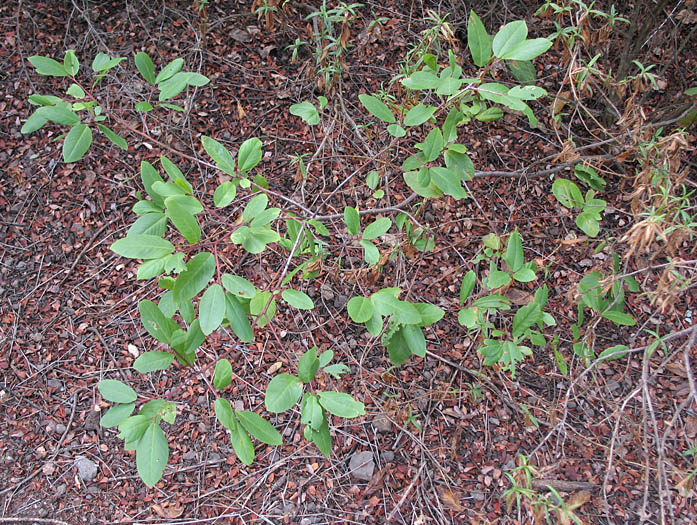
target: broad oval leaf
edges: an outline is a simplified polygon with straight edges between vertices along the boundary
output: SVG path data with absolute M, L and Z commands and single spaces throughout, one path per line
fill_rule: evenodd
M 234 428 L 235 424 L 232 406 L 227 399 L 223 398 L 217 398 L 215 402 L 214 407 L 216 417 L 221 424 L 225 427 L 229 429 Z
M 289 110 L 292 115 L 298 116 L 302 118 L 308 125 L 312 126 L 318 124 L 320 120 L 317 110 L 313 104 L 307 101 L 303 101 L 303 102 L 296 104 L 291 105 Z
M 292 289 L 286 289 L 282 291 L 282 296 L 285 301 L 292 306 L 298 309 L 305 310 L 312 310 L 315 305 L 311 298 L 306 294 L 304 292 Z
M 244 278 L 233 274 L 229 274 L 225 273 L 221 279 L 223 285 L 228 292 L 240 297 L 250 299 L 256 295 L 257 291 L 255 287 L 251 282 Z
M 512 272 L 515 272 L 522 268 L 524 261 L 524 256 L 522 243 L 522 239 L 518 231 L 515 231 L 510 234 L 507 245 L 507 249 L 504 255 L 504 259 Z
M 97 126 L 108 139 L 113 143 L 122 149 L 128 151 L 128 145 L 125 139 L 117 134 L 112 130 L 106 126 L 101 124 L 97 124 Z
M 430 119 L 434 114 L 437 109 L 436 107 L 420 104 L 410 109 L 405 116 L 404 121 L 404 125 L 409 127 L 421 125 Z
M 262 141 L 258 138 L 254 137 L 246 140 L 240 147 L 237 160 L 238 162 L 238 169 L 244 173 L 257 166 L 262 157 Z
M 386 129 L 389 134 L 397 138 L 400 138 L 405 136 L 406 135 L 406 131 L 400 125 L 396 124 L 390 124 L 392 125 L 388 125 Z
M 236 424 L 231 430 L 231 441 L 235 453 L 242 463 L 249 466 L 253 462 L 255 455 L 254 448 L 250 438 L 247 432 L 242 425 Z
M 345 393 L 330 391 L 318 393 L 319 401 L 323 408 L 335 416 L 346 418 L 353 418 L 365 414 L 364 404 L 353 399 L 349 394 Z
M 64 66 L 64 65 L 51 58 L 42 56 L 33 56 L 28 58 L 29 62 L 33 65 L 37 73 L 46 76 L 68 76 L 68 72 Z
M 286 411 L 293 407 L 301 397 L 303 389 L 303 384 L 297 377 L 287 374 L 279 374 L 270 381 L 265 394 L 265 405 L 268 411 L 274 413 L 278 413 Z
M 170 344 L 172 335 L 179 327 L 176 322 L 170 318 L 166 317 L 156 304 L 148 300 L 141 300 L 138 306 L 142 323 L 150 335 L 159 341 Z
M 491 49 L 492 47 L 491 38 L 488 34 L 485 27 L 480 19 L 472 9 L 468 20 L 467 33 L 467 43 L 474 62 L 478 67 L 483 67 L 487 65 L 491 57 Z
M 107 428 L 115 427 L 131 415 L 135 407 L 135 403 L 128 403 L 124 404 L 118 404 L 111 407 L 100 419 L 100 426 Z
M 385 217 L 376 220 L 365 228 L 361 237 L 366 240 L 372 240 L 377 238 L 384 234 L 389 230 L 392 225 L 392 221 L 389 217 Z
M 504 58 L 508 52 L 526 39 L 528 33 L 528 29 L 525 21 L 519 20 L 507 24 L 502 27 L 493 38 L 492 46 L 493 54 L 498 58 Z
M 180 71 L 183 66 L 184 62 L 183 58 L 176 58 L 165 66 L 157 75 L 154 80 L 157 84 L 165 81 L 169 79 L 173 76 Z
M 378 263 L 380 259 L 380 253 L 376 246 L 370 241 L 363 239 L 358 243 L 363 247 L 364 251 L 363 253 L 365 261 L 372 266 Z
M 150 351 L 140 355 L 133 363 L 133 368 L 142 373 L 147 373 L 155 371 L 163 370 L 169 367 L 174 358 L 174 355 L 168 352 L 158 351 Z
M 106 379 L 98 383 L 97 387 L 102 397 L 108 401 L 115 403 L 129 403 L 134 402 L 137 398 L 136 392 L 129 386 L 118 380 Z
M 74 162 L 82 158 L 92 144 L 93 137 L 91 129 L 85 124 L 77 124 L 69 131 L 64 140 L 62 151 L 64 162 L 69 163 Z
M 232 176 L 236 175 L 234 156 L 218 141 L 208 136 L 202 136 L 202 144 L 205 150 L 215 162 L 217 167 L 224 172 Z
M 476 281 L 476 275 L 473 270 L 469 270 L 465 275 L 461 284 L 459 299 L 460 305 L 463 305 L 469 297 L 471 293 L 474 288 Z
M 271 424 L 262 417 L 255 413 L 248 411 L 236 411 L 235 414 L 239 422 L 247 431 L 250 434 L 261 442 L 271 445 L 282 445 L 282 436 Z
M 320 364 L 316 354 L 316 347 L 312 347 L 304 353 L 298 361 L 298 379 L 304 383 L 309 383 L 314 379 Z
M 216 363 L 213 380 L 213 386 L 217 389 L 221 390 L 227 387 L 231 383 L 232 375 L 232 367 L 230 362 L 228 359 L 222 358 Z
M 517 337 L 521 335 L 529 328 L 538 322 L 542 313 L 539 304 L 532 302 L 527 305 L 521 307 L 516 313 L 513 320 L 513 336 Z
M 243 214 L 243 220 L 246 222 L 250 222 L 266 208 L 268 203 L 268 199 L 267 195 L 263 193 L 259 193 L 250 200 L 245 207 Z
M 612 310 L 608 310 L 601 314 L 602 317 L 609 320 L 617 325 L 624 326 L 632 326 L 636 325 L 636 320 L 631 316 L 625 313 Z
M 531 60 L 547 51 L 552 46 L 552 41 L 544 38 L 535 38 L 537 39 L 524 40 L 505 52 L 500 58 L 508 60 L 525 61 Z
M 177 229 L 186 239 L 191 244 L 196 244 L 201 238 L 202 232 L 197 220 L 186 208 L 171 198 L 165 199 L 166 213 L 168 217 Z
M 154 65 L 152 60 L 148 54 L 141 51 L 136 54 L 134 59 L 136 67 L 141 75 L 148 83 L 155 84 L 156 82 L 154 70 Z
M 553 193 L 557 200 L 564 206 L 571 209 L 573 206 L 582 207 L 584 201 L 582 193 L 576 184 L 567 179 L 562 178 L 558 178 L 553 182 L 552 189 Z
M 186 265 L 186 270 L 180 273 L 175 282 L 173 290 L 175 301 L 180 304 L 185 301 L 193 298 L 207 286 L 213 276 L 216 266 L 216 262 L 214 256 L 208 252 L 204 252 L 198 254 L 189 261 Z
M 347 206 L 344 210 L 344 221 L 347 227 L 347 231 L 352 235 L 358 235 L 360 231 L 360 217 L 358 211 L 355 207 Z
M 169 458 L 169 449 L 166 437 L 160 426 L 154 422 L 150 423 L 142 437 L 137 444 L 136 453 L 136 461 L 138 473 L 141 478 L 146 485 L 151 488 L 160 480 L 165 467 Z
M 370 320 L 373 316 L 374 308 L 370 299 L 362 296 L 356 296 L 349 300 L 347 304 L 347 308 L 349 315 L 354 322 L 359 323 L 364 323 Z
M 201 331 L 207 336 L 218 328 L 224 319 L 226 311 L 226 304 L 225 293 L 219 284 L 214 283 L 204 292 L 199 305 L 199 318 Z
M 628 346 L 619 344 L 609 347 L 602 351 L 598 356 L 598 361 L 607 360 L 614 360 L 624 358 L 627 354 Z
M 249 319 L 237 297 L 229 293 L 226 296 L 226 317 L 230 323 L 230 327 L 238 338 L 244 342 L 253 342 L 254 334 Z
M 137 234 L 135 235 L 130 235 L 113 243 L 110 248 L 114 252 L 124 257 L 144 260 L 155 259 L 171 254 L 175 249 L 172 243 L 158 236 L 143 234 Z
M 224 182 L 217 187 L 214 193 L 214 203 L 216 207 L 220 208 L 228 206 L 236 197 L 237 189 L 236 184 L 232 181 Z
M 424 162 L 429 162 L 433 161 L 439 157 L 444 145 L 443 135 L 440 128 L 436 127 L 431 130 L 425 139 L 423 145 Z
M 362 104 L 372 115 L 381 120 L 390 124 L 395 123 L 396 120 L 394 115 L 390 110 L 387 105 L 377 98 L 371 95 L 365 94 L 360 94 L 358 98 Z

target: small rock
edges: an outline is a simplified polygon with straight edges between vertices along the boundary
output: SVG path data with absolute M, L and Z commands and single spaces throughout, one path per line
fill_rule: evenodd
M 99 430 L 100 412 L 94 410 L 90 410 L 87 415 L 85 419 L 84 428 L 87 430 Z
M 483 501 L 486 499 L 486 495 L 483 492 L 479 491 L 472 491 L 471 494 L 472 499 L 476 501 Z
M 186 452 L 182 455 L 182 458 L 187 461 L 194 460 L 196 459 L 196 452 L 191 450 Z
M 47 382 L 47 386 L 50 388 L 54 388 L 59 389 L 62 387 L 62 383 L 60 380 L 56 379 L 49 379 Z
M 61 423 L 57 423 L 55 426 L 55 431 L 56 433 L 61 435 L 66 431 L 66 427 L 65 425 Z
M 386 463 L 390 463 L 394 460 L 395 456 L 394 452 L 390 451 L 386 451 L 381 454 L 381 456 L 382 460 Z
M 61 496 L 66 493 L 67 489 L 67 487 L 65 484 L 61 484 L 56 487 L 56 489 L 54 495 L 55 499 Z
M 331 288 L 325 284 L 323 284 L 320 288 L 320 292 L 322 299 L 326 301 L 330 301 L 334 299 L 335 295 Z
M 373 454 L 369 451 L 365 451 L 352 455 L 349 464 L 349 470 L 351 475 L 357 479 L 367 481 L 371 480 L 374 472 L 375 466 L 373 458 Z
M 96 463 L 87 458 L 83 456 L 78 456 L 76 459 L 76 464 L 78 468 L 78 473 L 83 482 L 89 482 L 93 480 L 96 476 L 98 471 L 98 467 Z
M 393 426 L 391 422 L 386 416 L 382 415 L 375 416 L 372 421 L 372 424 L 377 431 L 384 433 L 392 431 Z

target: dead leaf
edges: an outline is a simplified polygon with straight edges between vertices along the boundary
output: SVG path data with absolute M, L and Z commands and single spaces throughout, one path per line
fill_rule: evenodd
M 441 493 L 441 497 L 444 503 L 452 510 L 456 512 L 461 512 L 465 509 L 460 503 L 461 496 L 460 494 L 449 489 L 444 489 Z
M 533 294 L 529 292 L 522 290 L 514 288 L 509 288 L 506 292 L 505 296 L 515 305 L 525 305 L 529 303 L 533 298 Z
M 567 503 L 571 509 L 575 509 L 580 507 L 586 503 L 591 500 L 591 493 L 586 490 L 582 490 L 572 494 Z
M 182 505 L 178 503 L 172 503 L 168 504 L 161 504 L 163 505 L 155 504 L 150 508 L 159 516 L 163 518 L 171 519 L 180 517 L 183 513 L 184 509 Z
M 384 486 L 384 479 L 386 475 L 391 464 L 389 463 L 382 468 L 374 474 L 365 489 L 364 494 L 364 498 L 383 488 Z

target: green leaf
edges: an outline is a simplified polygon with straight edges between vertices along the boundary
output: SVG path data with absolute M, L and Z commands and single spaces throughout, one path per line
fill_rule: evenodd
M 193 188 L 189 182 L 188 182 L 179 168 L 170 159 L 163 155 L 160 157 L 160 161 L 168 176 L 182 189 L 189 195 L 193 194 Z
M 156 304 L 148 300 L 141 300 L 138 306 L 142 322 L 149 334 L 159 341 L 169 345 L 172 334 L 180 327 L 172 319 L 165 316 Z
M 168 198 L 165 200 L 166 212 L 168 217 L 177 229 L 186 239 L 191 244 L 195 244 L 200 240 L 202 233 L 197 220 L 186 208 L 180 205 L 177 201 Z
M 350 371 L 349 367 L 342 363 L 336 363 L 323 368 L 324 372 L 330 375 L 336 379 L 340 379 L 341 375 L 349 372 Z
M 239 422 L 246 430 L 250 434 L 260 441 L 267 444 L 276 446 L 282 444 L 282 436 L 269 422 L 257 414 L 249 411 L 236 411 L 235 414 Z
M 507 24 L 502 27 L 493 38 L 492 46 L 493 54 L 498 58 L 504 58 L 509 52 L 526 39 L 528 33 L 528 29 L 525 21 L 519 20 Z
M 320 451 L 325 457 L 329 457 L 331 452 L 332 442 L 331 436 L 329 430 L 328 423 L 325 419 L 322 423 L 317 431 L 316 431 L 308 426 L 310 430 L 310 438 L 317 446 Z
M 441 320 L 445 314 L 444 310 L 433 304 L 425 303 L 412 303 L 421 317 L 421 321 L 415 324 L 418 326 L 429 326 Z
M 46 106 L 53 106 L 64 101 L 60 98 L 55 96 L 49 95 L 45 95 L 33 94 L 28 97 L 29 103 L 33 105 Z
M 476 275 L 473 270 L 469 270 L 463 278 L 460 290 L 459 302 L 461 306 L 466 302 L 469 296 L 474 288 L 476 281 Z
M 525 40 L 504 52 L 499 58 L 508 60 L 525 61 L 531 60 L 547 51 L 552 46 L 552 41 L 544 38 L 535 38 L 537 39 Z
M 365 228 L 361 237 L 366 240 L 373 240 L 388 232 L 392 224 L 391 218 L 385 217 L 376 220 Z
M 156 351 L 150 351 L 142 354 L 134 361 L 133 366 L 134 369 L 143 374 L 155 371 L 164 370 L 168 368 L 174 359 L 174 355 L 168 352 Z
M 547 91 L 542 88 L 535 86 L 515 86 L 508 91 L 508 95 L 512 97 L 517 98 L 521 100 L 536 100 L 541 97 L 547 95 Z
M 136 461 L 138 473 L 141 478 L 146 485 L 151 488 L 161 479 L 165 467 L 169 458 L 169 449 L 166 437 L 158 424 L 151 421 L 142 437 L 139 441 L 136 450 Z
M 206 252 L 198 254 L 189 261 L 186 265 L 186 269 L 177 278 L 173 289 L 175 302 L 181 303 L 194 297 L 206 287 L 210 281 L 215 271 L 216 265 L 216 261 L 212 254 Z
M 278 413 L 287 411 L 295 405 L 301 397 L 303 389 L 303 384 L 297 377 L 287 374 L 279 374 L 270 381 L 265 394 L 265 405 L 268 411 L 274 413 Z
M 224 182 L 217 187 L 214 193 L 214 203 L 216 207 L 220 208 L 224 207 L 228 205 L 235 199 L 236 195 L 236 184 L 232 181 Z
M 227 387 L 231 383 L 232 373 L 232 368 L 231 364 L 229 360 L 222 358 L 216 363 L 213 380 L 213 385 L 216 389 L 221 390 Z
M 83 157 L 92 143 L 93 137 L 91 129 L 85 124 L 76 124 L 68 133 L 64 140 L 62 152 L 64 162 L 69 163 L 75 162 Z
M 312 347 L 304 353 L 298 361 L 298 379 L 304 383 L 308 383 L 312 381 L 316 375 L 319 365 L 319 361 L 316 354 L 316 347 Z
M 600 361 L 605 360 L 612 360 L 621 359 L 627 355 L 625 351 L 629 349 L 629 347 L 625 345 L 620 344 L 609 347 L 604 350 L 599 354 L 597 359 Z M 616 354 L 618 355 L 611 355 Z
M 348 301 L 347 306 L 348 313 L 352 320 L 357 323 L 364 323 L 370 320 L 373 315 L 374 309 L 373 305 L 370 299 L 362 296 L 356 296 Z
M 129 403 L 134 402 L 137 398 L 136 392 L 129 386 L 118 380 L 106 379 L 98 383 L 97 387 L 102 397 L 108 401 L 115 403 Z
M 396 124 L 390 124 L 392 125 L 388 125 L 386 129 L 389 134 L 397 138 L 400 138 L 405 136 L 406 135 L 406 131 L 400 125 Z
M 365 94 L 360 94 L 358 98 L 363 105 L 372 115 L 381 120 L 390 124 L 395 123 L 396 120 L 394 115 L 387 106 L 387 105 L 374 96 Z
M 128 150 L 128 144 L 124 138 L 118 135 L 112 130 L 106 126 L 101 124 L 97 124 L 97 126 L 108 139 L 117 146 L 126 151 Z
M 156 259 L 172 253 L 175 249 L 172 243 L 158 236 L 142 234 L 130 235 L 113 243 L 110 248 L 114 252 L 126 258 L 141 259 Z
M 164 200 L 152 187 L 155 182 L 164 182 L 157 170 L 147 161 L 141 161 L 141 179 L 147 194 L 151 197 L 153 201 L 158 207 L 163 208 L 164 206 Z
M 491 308 L 497 308 L 506 309 L 510 308 L 510 303 L 509 299 L 502 295 L 494 294 L 476 299 L 472 304 L 473 307 L 484 308 L 488 309 Z
M 636 325 L 636 320 L 631 316 L 625 313 L 612 310 L 608 310 L 601 314 L 602 317 L 609 320 L 617 325 L 624 326 L 632 326 Z
M 535 272 L 529 268 L 522 268 L 513 274 L 513 278 L 518 282 L 524 283 L 534 281 L 536 278 Z
M 458 200 L 468 197 L 467 194 L 461 184 L 461 179 L 453 169 L 445 168 L 441 166 L 436 166 L 428 169 L 428 171 L 433 183 L 441 189 L 445 194 L 449 195 Z
M 532 302 L 527 305 L 521 307 L 516 313 L 513 320 L 513 336 L 517 337 L 521 335 L 529 328 L 536 324 L 540 318 L 541 314 L 540 306 L 536 302 Z
M 156 80 L 154 70 L 154 65 L 152 60 L 148 54 L 141 51 L 136 54 L 134 59 L 136 67 L 141 75 L 148 83 L 155 84 Z
M 231 430 L 231 441 L 235 453 L 242 463 L 249 466 L 253 462 L 255 455 L 254 448 L 250 438 L 246 430 L 240 424 L 235 424 Z
M 353 399 L 349 394 L 331 391 L 325 392 L 318 392 L 319 402 L 324 409 L 336 416 L 346 418 L 353 418 L 365 414 L 364 404 Z
M 33 65 L 38 74 L 46 76 L 68 76 L 69 74 L 64 65 L 49 57 L 37 56 L 28 57 L 29 62 Z
M 217 398 L 214 405 L 215 415 L 218 420 L 225 428 L 232 429 L 235 427 L 235 423 L 232 406 L 227 399 L 223 398 Z
M 476 119 L 482 122 L 488 122 L 495 121 L 499 119 L 503 116 L 503 111 L 498 107 L 490 107 L 474 116 Z
M 126 450 L 135 450 L 135 446 L 142 437 L 152 421 L 147 417 L 143 415 L 134 415 L 123 420 L 117 425 L 120 432 L 117 437 L 124 440 L 126 445 L 132 444 L 132 446 L 126 446 Z
M 250 222 L 259 214 L 264 210 L 265 210 L 268 203 L 268 198 L 265 193 L 260 193 L 252 198 L 245 207 L 243 214 L 243 220 L 246 222 Z
M 335 353 L 331 350 L 327 350 L 323 352 L 318 356 L 319 364 L 319 366 L 322 368 L 326 366 L 333 358 Z
M 536 73 L 536 69 L 531 61 L 521 61 L 507 60 L 506 64 L 511 73 L 517 81 L 526 86 L 534 84 L 537 78 Z
M 325 417 L 317 396 L 312 394 L 306 394 L 303 398 L 301 405 L 301 423 L 308 425 L 314 430 L 317 431 L 325 421 Z
M 237 337 L 244 342 L 253 342 L 254 334 L 248 317 L 244 310 L 242 305 L 237 297 L 232 294 L 226 294 L 226 317 L 230 323 L 231 328 Z
M 81 87 L 76 84 L 73 83 L 68 89 L 65 93 L 75 98 L 80 100 L 85 98 L 86 95 L 84 91 Z
M 318 111 L 313 104 L 307 101 L 303 101 L 303 102 L 296 104 L 291 105 L 289 110 L 291 114 L 297 116 L 301 117 L 304 122 L 311 126 L 318 124 L 320 120 Z
M 362 240 L 358 243 L 364 248 L 364 260 L 372 266 L 378 263 L 380 258 L 380 254 L 378 248 L 371 242 L 366 240 Z
M 266 312 L 263 316 L 259 317 L 256 321 L 257 325 L 262 328 L 274 317 L 276 310 L 276 300 L 274 299 L 269 300 L 272 296 L 270 292 L 261 292 L 249 301 L 249 312 L 254 316 L 260 316 L 264 310 L 266 308 Z M 268 303 L 268 309 L 265 307 Z
M 599 234 L 600 228 L 599 222 L 592 212 L 582 211 L 576 218 L 575 222 L 578 227 L 585 233 L 590 237 L 595 237 Z
M 297 290 L 291 289 L 286 289 L 282 291 L 282 296 L 285 301 L 292 306 L 298 309 L 305 310 L 312 310 L 315 306 L 313 301 L 308 295 L 303 292 Z
M 467 39 L 468 47 L 472 56 L 473 62 L 479 67 L 483 67 L 487 65 L 491 57 L 491 46 L 492 48 L 491 38 L 488 34 L 485 27 L 480 19 L 472 9 L 468 20 L 467 33 Z
M 553 193 L 557 200 L 564 206 L 568 208 L 579 207 L 579 208 L 583 206 L 584 200 L 582 193 L 576 184 L 567 179 L 562 178 L 558 178 L 553 182 L 552 189 Z
M 498 270 L 494 270 L 490 272 L 488 277 L 484 279 L 483 283 L 487 289 L 491 290 L 505 286 L 509 284 L 511 280 L 510 274 L 506 272 Z
M 106 53 L 100 52 L 95 55 L 91 67 L 94 72 L 105 72 L 119 64 L 122 61 L 127 59 L 124 57 L 119 57 L 111 58 Z
M 167 218 L 164 213 L 158 212 L 148 213 L 138 218 L 131 226 L 127 232 L 127 236 L 140 234 L 151 235 L 161 237 L 166 232 Z
M 431 106 L 427 106 L 420 104 L 410 109 L 405 116 L 404 121 L 404 125 L 409 127 L 421 125 L 433 117 L 433 115 L 437 109 L 437 107 Z
M 444 145 L 443 136 L 440 128 L 437 127 L 431 130 L 424 141 L 422 150 L 423 152 L 425 162 L 430 162 L 439 157 Z
M 49 121 L 43 116 L 42 116 L 40 111 L 36 110 L 27 120 L 23 125 L 20 131 L 23 134 L 27 134 L 36 131 L 45 125 Z
M 360 217 L 357 209 L 353 207 L 347 206 L 344 210 L 344 221 L 347 227 L 348 232 L 352 235 L 358 235 L 360 232 Z
M 426 349 L 426 343 L 424 335 L 420 327 L 416 325 L 404 325 L 399 330 L 411 353 L 420 357 L 425 357 Z
M 520 235 L 517 231 L 510 234 L 507 245 L 507 249 L 503 257 L 509 267 L 510 271 L 515 272 L 522 268 L 524 261 L 524 256 L 523 252 L 522 239 Z
M 184 62 L 183 58 L 176 58 L 166 65 L 157 75 L 154 80 L 154 83 L 158 84 L 165 81 L 169 79 L 173 76 L 180 71 L 183 66 Z
M 438 88 L 441 82 L 441 81 L 432 71 L 422 70 L 413 73 L 407 78 L 401 80 L 401 83 L 407 88 L 413 90 L 434 90 Z
M 257 166 L 262 157 L 262 141 L 254 136 L 253 138 L 247 139 L 240 147 L 237 158 L 238 169 L 242 172 L 245 173 Z
M 237 296 L 244 298 L 251 299 L 257 294 L 257 290 L 251 282 L 244 278 L 233 274 L 223 274 L 221 279 L 223 285 L 227 291 Z
M 150 111 L 154 109 L 151 103 L 150 103 L 146 101 L 141 101 L 136 104 L 135 109 L 137 112 L 141 112 L 144 113 Z
M 216 330 L 220 325 L 225 317 L 226 309 L 226 303 L 225 294 L 220 284 L 214 283 L 204 292 L 199 305 L 199 312 L 200 328 L 205 335 L 208 335 Z
M 477 323 L 477 314 L 473 308 L 466 308 L 459 311 L 458 316 L 458 323 L 461 325 L 471 329 L 475 327 Z
M 127 403 L 125 404 L 118 404 L 110 408 L 100 419 L 100 426 L 106 428 L 111 428 L 118 425 L 132 414 L 135 407 L 135 403 Z
M 159 422 L 159 420 L 163 420 L 171 424 L 173 424 L 176 418 L 176 403 L 159 398 L 149 401 L 143 406 L 139 412 L 139 415 L 144 415 L 150 419 L 154 420 L 155 422 Z

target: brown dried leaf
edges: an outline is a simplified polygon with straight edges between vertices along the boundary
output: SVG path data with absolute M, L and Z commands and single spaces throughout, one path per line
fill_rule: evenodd
M 451 509 L 457 512 L 461 512 L 464 511 L 464 507 L 460 504 L 461 494 L 458 493 L 449 489 L 445 489 L 441 491 L 441 497 L 444 503 Z
M 183 514 L 184 510 L 183 506 L 179 502 L 173 503 L 160 505 L 158 504 L 152 505 L 151 509 L 159 516 L 163 518 L 171 519 L 180 517 Z

